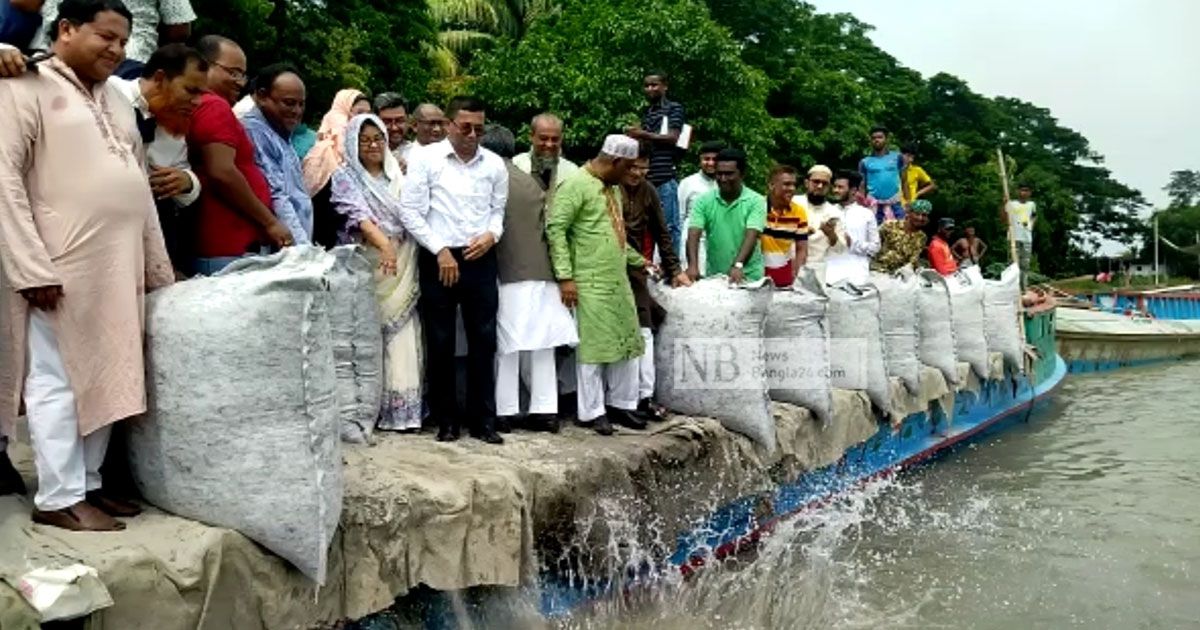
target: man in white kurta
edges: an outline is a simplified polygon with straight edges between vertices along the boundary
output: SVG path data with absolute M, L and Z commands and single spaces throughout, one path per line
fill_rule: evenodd
M 856 202 L 854 193 L 861 182 L 861 175 L 854 171 L 847 171 L 835 175 L 831 198 L 843 213 L 846 234 L 850 243 L 847 251 L 828 258 L 826 266 L 826 283 L 831 284 L 847 281 L 853 284 L 864 284 L 870 281 L 870 262 L 880 249 L 881 242 L 875 214 L 872 210 Z
M 516 167 L 510 160 L 515 151 L 515 139 L 511 131 L 501 126 L 491 126 L 480 144 L 505 159 L 509 173 L 504 222 L 504 237 L 497 245 L 500 287 L 497 321 L 496 413 L 498 430 L 508 430 L 520 412 L 520 381 L 524 381 L 529 388 L 528 427 L 536 430 L 559 431 L 556 350 L 560 346 L 574 346 L 579 342 L 574 320 L 562 301 L 552 268 L 545 231 L 546 195 L 536 180 Z
M 816 230 L 809 236 L 807 257 L 805 267 L 812 269 L 819 281 L 825 284 L 827 263 L 830 258 L 849 251 L 850 240 L 847 236 L 844 217 L 840 208 L 828 200 L 832 182 L 832 170 L 825 166 L 817 165 L 809 169 L 806 181 L 806 194 L 794 197 L 793 201 L 805 208 L 808 224 Z
M 53 49 L 57 57 L 41 65 L 40 72 L 0 82 L 0 110 L 6 113 L 0 128 L 0 257 L 9 290 L 0 295 L 6 312 L 10 353 L 0 372 L 0 419 L 11 428 L 23 397 L 38 474 L 34 521 L 75 530 L 112 531 L 124 526 L 112 516 L 132 516 L 138 508 L 101 493 L 101 468 L 112 423 L 146 411 L 143 353 L 144 291 L 174 281 L 140 155 L 142 151 L 133 110 L 108 79 L 121 60 L 130 25 L 129 12 L 77 0 L 63 0 Z

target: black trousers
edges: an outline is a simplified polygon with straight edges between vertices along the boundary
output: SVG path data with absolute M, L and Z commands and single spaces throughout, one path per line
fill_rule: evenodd
M 457 407 L 455 358 L 457 310 L 461 307 L 468 348 L 467 369 L 466 415 L 469 427 L 479 429 L 491 426 L 495 419 L 495 378 L 496 320 L 498 305 L 498 267 L 494 248 L 478 260 L 464 261 L 462 248 L 450 249 L 459 266 L 459 280 L 453 287 L 445 287 L 440 280 L 436 256 L 422 248 L 417 259 L 421 294 L 418 305 L 426 344 L 426 378 L 427 396 L 431 417 L 441 427 L 457 428 L 462 425 Z

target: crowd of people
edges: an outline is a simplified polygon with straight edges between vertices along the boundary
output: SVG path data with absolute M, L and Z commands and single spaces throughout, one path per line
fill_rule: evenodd
M 942 218 L 931 242 L 924 232 L 936 185 L 915 162 L 915 150 L 893 151 L 887 129 L 872 130 L 870 154 L 853 169 L 773 167 L 761 195 L 748 183 L 746 154 L 715 140 L 699 146 L 699 171 L 679 182 L 680 163 L 691 137 L 683 104 L 670 100 L 670 77 L 660 69 L 647 72 L 642 85 L 648 103 L 639 125 L 608 136 L 591 161 L 579 166 L 563 157 L 564 120 L 547 111 L 530 121 L 529 151 L 518 153 L 514 132 L 489 122 L 486 104 L 470 96 L 412 107 L 400 94 L 339 91 L 315 133 L 302 123 L 308 106 L 302 71 L 285 64 L 268 65 L 249 80 L 249 61 L 236 41 L 210 34 L 188 47 L 177 29 L 148 28 L 121 0 L 61 0 L 45 20 L 50 57 L 33 53 L 35 36 L 0 49 L 0 106 L 8 118 L 0 130 L 0 261 L 9 290 L 0 292 L 10 353 L 2 369 L 1 411 L 7 436 L 21 407 L 28 421 L 38 477 L 34 520 L 73 530 L 115 530 L 139 507 L 104 491 L 99 472 L 113 423 L 146 411 L 142 345 L 145 293 L 193 276 L 216 274 L 236 260 L 299 245 L 361 244 L 374 266 L 384 345 L 384 402 L 378 428 L 401 432 L 436 426 L 438 441 L 458 440 L 461 430 L 494 445 L 515 425 L 556 433 L 564 416 L 607 436 L 619 425 L 638 431 L 663 418 L 654 403 L 654 331 L 666 316 L 648 289 L 653 281 L 684 287 L 709 275 L 788 288 L 806 267 L 824 282 L 868 282 L 871 270 L 893 272 L 924 257 L 942 274 L 980 261 L 988 249 L 971 231 L 951 246 L 954 221 Z M 1006 214 L 1030 235 L 1036 211 L 1024 187 L 1019 201 L 1005 207 Z M 456 351 L 461 333 L 467 342 L 465 410 L 456 391 Z M 25 492 L 6 455 L 0 461 L 0 492 Z M 168 27 L 190 21 L 186 0 L 152 17 Z M 11 38 L 11 16 L 25 3 L 7 2 L 0 32 Z M 143 37 L 161 31 L 167 39 L 147 53 Z

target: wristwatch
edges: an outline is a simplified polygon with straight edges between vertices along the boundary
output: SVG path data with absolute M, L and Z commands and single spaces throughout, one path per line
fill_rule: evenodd
M 743 269 L 744 267 L 744 263 L 740 262 L 735 262 L 734 264 L 734 268 L 739 269 Z

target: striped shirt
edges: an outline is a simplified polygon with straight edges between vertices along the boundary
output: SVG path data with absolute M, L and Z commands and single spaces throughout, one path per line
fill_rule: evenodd
M 662 130 L 662 121 L 666 117 L 669 130 L 681 131 L 686 121 L 684 107 L 680 104 L 663 98 L 658 104 L 653 104 L 646 110 L 642 120 L 642 127 L 646 132 L 657 134 Z M 668 181 L 676 178 L 676 146 L 652 142 L 649 171 L 646 178 L 656 187 Z

